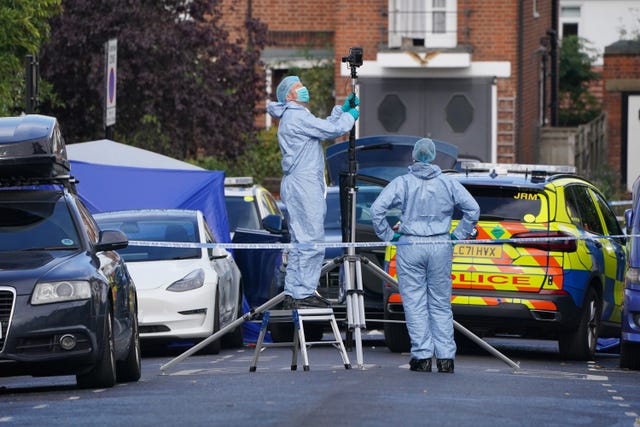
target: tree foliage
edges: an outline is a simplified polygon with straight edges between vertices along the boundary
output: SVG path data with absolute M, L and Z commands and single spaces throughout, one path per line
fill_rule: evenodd
M 281 166 L 281 155 L 277 138 L 277 127 L 272 127 L 269 129 L 261 130 L 257 132 L 258 143 L 249 145 L 243 155 L 231 160 L 221 159 L 215 156 L 200 157 L 191 161 L 192 163 L 209 170 L 224 170 L 227 176 L 252 176 L 255 183 L 264 183 L 268 178 L 281 177 L 282 173 Z
M 600 78 L 599 73 L 594 72 L 592 67 L 595 61 L 595 54 L 590 55 L 590 50 L 587 45 L 587 41 L 576 36 L 569 36 L 562 39 L 559 68 L 559 93 L 561 101 L 559 111 L 559 122 L 561 126 L 574 126 L 587 123 L 595 118 L 600 114 L 601 108 L 597 100 L 589 90 L 589 85 Z
M 113 37 L 118 39 L 117 68 L 117 116 L 113 134 L 120 141 L 182 159 L 195 157 L 199 153 L 232 158 L 242 153 L 246 145 L 255 141 L 254 116 L 256 99 L 260 99 L 264 90 L 259 64 L 260 51 L 266 41 L 266 27 L 257 20 L 245 20 L 243 30 L 244 38 L 232 41 L 220 21 L 220 0 L 102 0 L 63 0 L 64 12 L 52 20 L 52 34 L 41 55 L 42 76 L 52 82 L 55 90 L 64 103 L 62 108 L 45 105 L 60 121 L 69 142 L 100 138 L 104 136 L 105 57 L 103 44 Z
M 224 170 L 227 176 L 252 176 L 255 182 L 264 184 L 268 181 L 282 176 L 281 161 L 281 154 L 277 137 L 277 126 L 272 127 L 258 132 L 258 142 L 254 144 L 249 144 L 243 156 L 233 159 L 225 159 L 215 156 L 200 157 L 191 161 L 195 164 L 206 169 L 215 170 Z M 319 117 L 327 117 L 335 105 L 334 94 L 333 63 L 316 60 L 312 68 L 289 68 L 287 75 L 297 75 L 310 92 L 309 110 Z M 334 141 L 322 141 L 325 147 L 329 145 Z M 305 58 L 309 61 L 315 60 L 308 54 Z
M 15 115 L 24 110 L 25 102 L 25 56 L 29 54 L 36 56 L 39 51 L 41 45 L 46 39 L 49 33 L 49 21 L 50 17 L 60 12 L 60 6 L 61 0 L 1 0 L 0 5 L 0 116 Z
M 289 69 L 288 75 L 295 75 L 299 76 L 303 84 L 308 88 L 310 95 L 309 110 L 319 117 L 323 118 L 329 116 L 335 103 L 334 92 L 334 63 L 315 59 L 310 54 L 305 55 L 306 60 L 312 62 L 312 67 L 306 68 L 302 68 L 294 67 Z

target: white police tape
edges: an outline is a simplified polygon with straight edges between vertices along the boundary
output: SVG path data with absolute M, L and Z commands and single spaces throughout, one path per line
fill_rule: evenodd
M 379 241 L 375 242 L 327 242 L 305 243 L 199 243 L 177 242 L 153 241 L 139 241 L 133 240 L 129 241 L 129 246 L 167 247 L 178 248 L 214 248 L 237 249 L 284 249 L 301 248 L 305 249 L 314 248 L 364 248 L 390 246 L 421 245 L 458 244 L 472 245 L 479 244 L 526 243 L 532 243 L 583 240 L 616 239 L 625 239 L 631 237 L 640 237 L 640 236 L 640 235 L 631 235 L 587 236 L 575 237 L 571 236 L 504 239 L 449 240 L 421 240 L 430 238 L 413 237 L 418 241 L 386 242 Z

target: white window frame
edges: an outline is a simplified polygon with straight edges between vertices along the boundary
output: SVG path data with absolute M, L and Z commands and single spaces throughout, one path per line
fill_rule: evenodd
M 388 0 L 388 26 L 389 30 L 388 37 L 388 43 L 390 48 L 403 46 L 403 38 L 414 39 L 424 39 L 424 47 L 431 48 L 453 48 L 457 46 L 457 0 Z M 445 12 L 445 33 L 434 32 L 434 12 Z M 402 12 L 414 12 L 422 14 L 423 22 L 412 22 L 410 15 L 402 14 Z M 416 35 L 412 27 L 418 27 L 418 31 L 425 31 Z M 443 7 L 433 4 L 437 3 L 444 3 Z

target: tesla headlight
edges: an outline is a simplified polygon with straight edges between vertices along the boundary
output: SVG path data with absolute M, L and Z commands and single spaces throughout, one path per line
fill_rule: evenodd
M 204 282 L 205 273 L 202 269 L 198 269 L 193 271 L 186 276 L 179 280 L 171 284 L 167 289 L 168 291 L 177 292 L 183 292 L 199 288 L 203 286 Z
M 36 285 L 31 298 L 31 304 L 35 305 L 87 299 L 91 298 L 91 287 L 89 281 L 61 281 L 57 282 L 43 282 Z

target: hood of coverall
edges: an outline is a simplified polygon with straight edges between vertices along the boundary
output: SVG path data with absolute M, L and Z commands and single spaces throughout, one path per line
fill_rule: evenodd
M 441 169 L 438 165 L 427 163 L 420 162 L 416 162 L 409 167 L 409 172 L 418 178 L 428 180 L 436 177 L 442 173 Z
M 283 116 L 285 111 L 288 109 L 306 109 L 305 107 L 292 101 L 284 103 L 276 102 L 270 102 L 267 107 L 268 114 L 274 118 L 279 119 Z

